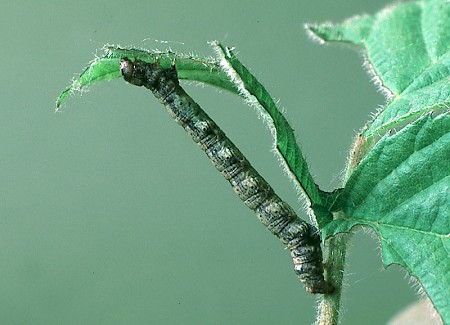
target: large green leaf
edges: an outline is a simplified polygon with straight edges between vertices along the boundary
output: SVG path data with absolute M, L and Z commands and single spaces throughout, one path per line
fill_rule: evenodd
M 450 2 L 443 0 L 430 0 L 404 3 L 386 9 L 374 16 L 361 16 L 346 21 L 339 25 L 308 25 L 308 29 L 323 41 L 337 41 L 355 44 L 363 49 L 368 65 L 379 83 L 389 96 L 388 103 L 362 131 L 362 136 L 365 140 L 361 161 L 347 181 L 341 199 L 344 217 L 333 221 L 323 230 L 328 237 L 339 232 L 346 232 L 356 225 L 367 225 L 372 227 L 380 238 L 385 266 L 393 263 L 400 264 L 418 279 L 446 324 L 450 322 L 450 117 L 448 110 L 450 103 Z
M 440 109 L 447 107 L 450 100 L 450 84 L 449 80 L 450 68 L 450 2 L 443 0 L 428 0 L 406 3 L 390 7 L 373 16 L 358 16 L 339 25 L 307 25 L 308 30 L 322 41 L 327 42 L 344 42 L 356 44 L 364 50 L 369 69 L 373 74 L 376 82 L 388 96 L 389 102 L 385 108 L 378 113 L 373 121 L 367 125 L 363 132 L 369 148 L 373 141 L 390 129 L 398 127 L 412 121 L 428 111 Z
M 395 263 L 402 265 L 419 280 L 444 320 L 448 322 L 450 315 L 450 143 L 450 114 L 444 113 L 433 119 L 431 115 L 427 115 L 409 125 L 393 136 L 385 135 L 370 152 L 357 168 L 348 181 L 344 190 L 345 205 L 344 209 L 345 219 L 334 220 L 324 230 L 326 236 L 349 230 L 356 225 L 369 225 L 375 230 L 381 241 L 384 262 L 386 266 Z

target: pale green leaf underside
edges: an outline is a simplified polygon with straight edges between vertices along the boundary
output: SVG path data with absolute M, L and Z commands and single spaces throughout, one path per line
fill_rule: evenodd
M 334 220 L 324 230 L 327 236 L 348 231 L 355 225 L 369 225 L 376 231 L 381 241 L 384 262 L 386 266 L 393 263 L 401 264 L 413 275 L 417 277 L 444 320 L 449 320 L 450 314 L 450 161 L 450 115 L 446 112 L 433 119 L 430 114 L 422 117 L 392 136 L 385 134 L 359 165 L 348 181 L 343 193 L 345 219 Z
M 397 128 L 427 112 L 449 106 L 450 100 L 450 1 L 440 0 L 425 0 L 405 3 L 385 9 L 376 15 L 356 17 L 338 25 L 307 25 L 308 30 L 325 42 L 345 42 L 359 45 L 364 50 L 368 65 L 373 73 L 376 80 L 389 95 L 390 101 L 386 107 L 378 113 L 374 120 L 369 123 L 363 131 L 363 135 L 368 139 L 382 135 L 390 129 Z

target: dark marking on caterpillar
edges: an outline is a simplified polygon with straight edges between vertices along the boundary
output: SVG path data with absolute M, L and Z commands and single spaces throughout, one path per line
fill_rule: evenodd
M 123 58 L 120 63 L 123 78 L 131 84 L 148 88 L 165 107 L 177 123 L 181 125 L 197 144 L 206 154 L 216 168 L 230 183 L 234 191 L 247 206 L 256 213 L 258 219 L 290 250 L 294 265 L 295 273 L 304 284 L 308 292 L 325 294 L 333 292 L 334 287 L 324 280 L 320 237 L 316 228 L 308 223 L 298 218 L 293 209 L 276 195 L 268 183 L 264 180 L 240 151 L 216 124 L 184 90 L 179 84 L 175 65 L 169 68 L 162 68 L 156 63 L 148 63 L 137 60 L 133 62 L 127 58 Z

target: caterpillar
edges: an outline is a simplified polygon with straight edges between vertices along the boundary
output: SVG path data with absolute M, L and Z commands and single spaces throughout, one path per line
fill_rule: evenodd
M 290 251 L 294 264 L 294 270 L 300 280 L 305 286 L 307 291 L 311 293 L 327 294 L 333 292 L 334 287 L 324 280 L 320 237 L 316 228 L 305 221 L 298 218 L 293 209 L 277 195 L 268 183 L 264 180 L 240 151 L 217 125 L 184 90 L 179 84 L 176 68 L 174 64 L 169 68 L 162 68 L 156 63 L 148 63 L 138 60 L 132 61 L 126 57 L 120 60 L 120 67 L 123 78 L 132 85 L 143 86 L 152 91 L 155 96 L 166 108 L 175 121 L 182 126 L 195 142 L 206 154 L 216 168 L 231 185 L 233 189 L 246 206 L 253 210 L 258 218 Z

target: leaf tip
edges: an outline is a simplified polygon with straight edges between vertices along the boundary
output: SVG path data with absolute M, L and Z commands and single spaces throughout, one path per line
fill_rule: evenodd
M 307 35 L 311 40 L 320 44 L 321 45 L 325 44 L 327 40 L 326 41 L 325 33 L 320 29 L 324 26 L 322 25 L 308 23 L 307 22 L 304 26 Z
M 62 104 L 63 103 L 70 92 L 71 90 L 71 88 L 68 88 L 62 92 L 61 93 L 58 97 L 56 101 L 55 113 L 56 111 L 57 113 L 60 109 Z
M 235 54 L 234 52 L 235 48 L 233 47 L 224 46 L 218 41 L 217 40 L 209 42 L 209 44 L 221 59 L 231 59 L 235 58 Z

